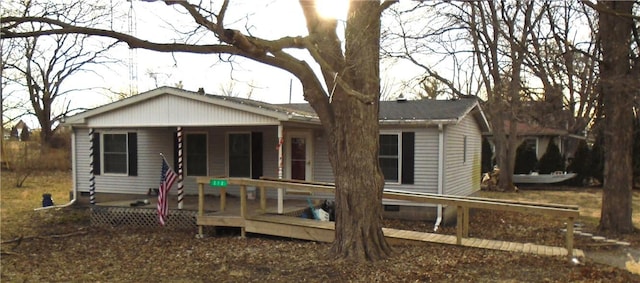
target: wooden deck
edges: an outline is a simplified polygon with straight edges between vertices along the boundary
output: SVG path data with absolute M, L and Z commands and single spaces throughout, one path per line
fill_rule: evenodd
M 484 198 L 443 195 L 384 189 L 383 198 L 400 200 L 426 204 L 439 204 L 457 207 L 456 236 L 387 229 L 383 231 L 391 243 L 422 243 L 429 242 L 499 250 L 525 252 L 544 255 L 564 255 L 568 257 L 584 257 L 584 252 L 573 248 L 573 230 L 574 220 L 580 215 L 579 207 L 569 205 L 489 199 Z M 335 187 L 329 183 L 304 182 L 288 180 L 229 178 L 214 181 L 225 183 L 220 189 L 220 211 L 215 213 L 205 213 L 204 187 L 215 177 L 201 177 L 197 179 L 199 193 L 197 222 L 199 227 L 199 235 L 203 236 L 203 225 L 240 227 L 242 238 L 246 232 L 326 242 L 333 242 L 335 228 L 331 222 L 320 222 L 284 215 L 284 195 L 287 190 L 303 191 L 312 194 L 316 192 L 325 193 L 334 193 Z M 566 219 L 566 248 L 472 238 L 469 237 L 469 212 L 470 208 L 509 211 L 533 214 L 542 214 Z M 240 207 L 238 212 L 230 215 L 225 209 L 227 200 L 225 191 L 227 184 L 240 186 Z M 247 200 L 247 186 L 258 188 L 260 194 L 259 209 L 252 210 Z M 268 188 L 278 190 L 277 208 L 274 213 L 269 213 L 265 192 Z
M 334 232 L 335 226 L 334 222 L 325 222 L 297 217 L 266 213 L 250 215 L 245 218 L 228 213 L 215 213 L 198 217 L 198 225 L 229 226 L 243 228 L 243 232 L 322 242 L 333 242 L 335 234 Z M 567 248 L 533 244 L 473 238 L 463 238 L 460 246 L 525 253 L 549 256 L 568 256 Z M 383 232 L 390 244 L 411 244 L 415 245 L 431 243 L 457 245 L 457 236 L 395 229 L 383 228 Z M 584 251 L 577 249 L 573 249 L 573 256 L 584 257 Z

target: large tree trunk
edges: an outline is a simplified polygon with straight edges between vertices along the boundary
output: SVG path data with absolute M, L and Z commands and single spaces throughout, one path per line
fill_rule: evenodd
M 384 237 L 381 224 L 382 216 L 382 195 L 384 180 L 378 162 L 379 135 L 377 120 L 377 105 L 366 105 L 354 99 L 350 99 L 334 103 L 336 113 L 336 124 L 330 139 L 329 152 L 333 166 L 336 186 L 336 236 L 333 247 L 333 252 L 342 257 L 349 259 L 359 260 L 363 259 L 374 260 L 385 258 L 390 254 L 391 250 Z
M 513 183 L 513 174 L 515 166 L 515 150 L 517 146 L 513 140 L 512 142 L 512 137 L 516 137 L 516 133 L 515 129 L 516 123 L 511 117 L 505 114 L 506 110 L 501 108 L 503 104 L 497 101 L 500 99 L 495 97 L 491 104 L 487 105 L 487 108 L 492 108 L 487 112 L 492 123 L 492 132 L 495 149 L 495 155 L 498 167 L 500 170 L 498 180 L 498 190 L 508 192 L 515 191 L 515 187 Z M 505 127 L 505 121 L 511 121 L 509 128 Z
M 333 96 L 330 105 L 334 118 L 332 123 L 325 123 L 325 127 L 330 125 L 329 134 L 329 153 L 336 184 L 336 235 L 332 250 L 336 254 L 344 258 L 358 260 L 377 260 L 390 256 L 391 250 L 382 233 L 382 196 L 384 180 L 378 161 L 379 139 L 378 117 L 380 90 L 379 68 L 380 30 L 379 3 L 372 1 L 352 1 L 345 36 L 345 68 L 337 73 L 355 90 L 369 99 L 352 95 L 339 86 Z
M 604 113 L 607 126 L 604 131 L 605 143 L 606 148 L 605 152 L 604 185 L 602 209 L 599 230 L 609 230 L 621 233 L 628 233 L 633 231 L 632 216 L 632 184 L 633 178 L 632 161 L 632 152 L 633 114 L 632 103 L 636 90 L 638 78 L 632 75 L 629 59 L 630 44 L 633 20 L 628 17 L 614 15 L 611 11 L 624 15 L 631 15 L 633 2 L 615 2 L 602 1 L 597 4 L 601 9 L 599 17 L 603 60 L 600 67 Z

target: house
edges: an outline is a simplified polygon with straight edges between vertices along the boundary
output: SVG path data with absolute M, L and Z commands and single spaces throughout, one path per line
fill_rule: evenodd
M 12 138 L 18 141 L 28 141 L 30 137 L 31 131 L 31 130 L 26 123 L 22 120 L 20 120 L 16 125 L 11 128 L 11 133 L 10 131 L 11 138 Z
M 169 163 L 178 168 L 178 147 L 183 147 L 183 187 L 186 194 L 197 194 L 196 176 L 264 177 L 333 182 L 332 170 L 327 154 L 327 147 L 319 119 L 307 104 L 272 104 L 245 99 L 205 94 L 169 87 L 162 87 L 69 117 L 65 123 L 72 131 L 73 187 L 79 192 L 96 191 L 114 193 L 142 194 L 159 185 L 161 160 L 159 154 L 163 153 Z M 456 100 L 385 101 L 380 104 L 380 140 L 383 147 L 380 157 L 386 181 L 386 188 L 441 194 L 470 195 L 480 189 L 481 133 L 488 131 L 488 124 L 476 99 L 465 98 Z M 398 202 L 384 202 L 390 214 L 412 213 Z
M 530 123 L 517 122 L 516 127 L 516 132 L 519 139 L 518 145 L 525 144 L 531 151 L 535 152 L 538 160 L 545 154 L 550 141 L 553 141 L 558 147 L 561 154 L 567 158 L 572 158 L 579 140 L 584 140 L 586 137 L 570 134 L 567 130 L 540 126 Z M 484 134 L 492 145 L 493 147 L 493 142 L 491 133 L 484 133 Z M 511 122 L 505 120 L 504 125 L 505 129 L 509 129 Z

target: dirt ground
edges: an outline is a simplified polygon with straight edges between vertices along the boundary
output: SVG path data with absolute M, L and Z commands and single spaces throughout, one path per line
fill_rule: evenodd
M 354 263 L 334 259 L 329 254 L 330 244 L 251 235 L 243 240 L 236 229 L 218 230 L 215 236 L 211 234 L 203 239 L 196 239 L 194 230 L 170 230 L 162 228 L 137 228 L 125 227 L 99 228 L 89 226 L 86 209 L 67 209 L 34 213 L 30 216 L 30 223 L 39 236 L 18 238 L 14 241 L 16 235 L 3 235 L 0 281 L 5 282 L 278 282 L 640 282 L 640 277 L 620 268 L 596 262 L 589 257 L 574 265 L 563 257 L 551 257 L 431 244 L 420 246 L 395 246 L 393 258 L 373 263 Z M 514 227 L 520 224 L 507 214 L 475 212 L 471 229 L 477 237 L 491 237 L 495 234 L 505 235 L 494 230 L 496 220 L 511 223 Z M 515 235 L 512 240 L 552 243 L 557 242 L 560 246 L 563 237 L 554 225 L 543 225 Z M 577 248 L 611 256 L 625 251 L 614 246 L 597 246 L 593 241 L 577 238 Z M 429 224 L 400 221 L 387 221 L 386 226 L 423 230 L 431 228 Z M 635 249 L 639 243 L 637 234 L 625 238 L 632 241 Z M 493 232 L 481 233 L 476 226 L 486 227 Z M 445 230 L 454 230 L 448 226 Z
M 629 247 L 607 244 L 584 237 L 576 236 L 576 246 L 588 255 L 575 264 L 564 257 L 553 257 L 433 244 L 414 246 L 395 246 L 392 258 L 372 263 L 355 263 L 333 258 L 328 244 L 250 234 L 245 238 L 240 238 L 238 229 L 209 230 L 206 238 L 198 239 L 194 229 L 140 228 L 119 226 L 102 228 L 90 225 L 88 209 L 75 207 L 42 211 L 20 208 L 18 204 L 29 201 L 27 207 L 34 207 L 41 192 L 34 185 L 25 189 L 6 188 L 3 183 L 1 213 L 0 282 L 640 282 L 640 275 L 633 274 L 620 265 L 631 262 L 626 252 L 639 261 L 640 233 L 628 235 L 602 235 L 608 238 L 629 242 Z M 474 237 L 560 246 L 564 246 L 563 221 L 547 217 L 514 213 L 477 210 L 471 213 L 470 237 Z M 385 220 L 386 227 L 432 232 L 433 222 Z M 582 231 L 595 232 L 596 221 L 589 217 L 581 218 Z M 443 227 L 438 233 L 455 234 L 455 227 Z M 62 189 L 56 195 L 59 199 L 69 192 Z M 43 184 L 51 183 L 52 179 L 43 179 Z

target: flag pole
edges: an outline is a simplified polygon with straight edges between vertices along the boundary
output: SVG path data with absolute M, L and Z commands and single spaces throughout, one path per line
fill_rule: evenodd
M 163 226 L 165 225 L 166 217 L 168 214 L 168 206 L 167 201 L 168 193 L 176 178 L 177 178 L 177 174 L 173 170 L 167 161 L 164 155 L 160 151 L 160 155 L 162 158 L 162 165 L 161 182 L 159 187 L 158 200 L 158 204 L 157 204 L 159 220 L 160 224 Z

